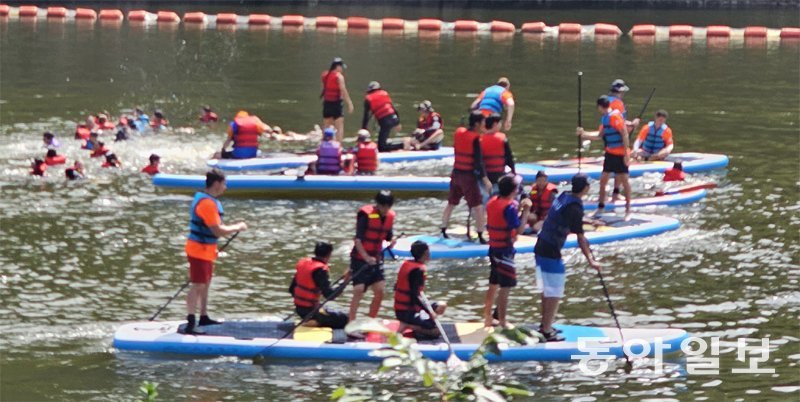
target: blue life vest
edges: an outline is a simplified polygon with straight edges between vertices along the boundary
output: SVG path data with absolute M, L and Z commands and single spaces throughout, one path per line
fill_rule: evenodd
M 648 133 L 642 145 L 642 149 L 649 154 L 654 154 L 660 151 L 665 147 L 665 143 L 663 137 L 663 133 L 668 127 L 666 123 L 661 126 L 657 131 L 654 124 L 652 121 L 648 123 L 649 129 Z
M 134 119 L 134 124 L 136 128 L 137 131 L 142 132 L 149 128 L 150 124 L 150 119 L 148 118 L 150 117 L 145 114 L 141 114 L 138 118 Z
M 318 150 L 317 171 L 320 174 L 328 174 L 337 175 L 341 170 L 341 146 L 339 142 L 335 141 L 323 141 L 320 145 Z
M 481 101 L 478 106 L 478 109 L 483 110 L 490 110 L 495 113 L 502 113 L 503 107 L 502 95 L 507 89 L 499 85 L 494 85 L 489 87 L 484 90 L 484 95 Z
M 224 216 L 223 208 L 220 202 L 215 198 L 204 192 L 197 192 L 191 205 L 190 210 L 189 239 L 199 243 L 208 244 L 217 244 L 217 238 L 210 229 L 196 213 L 197 204 L 202 200 L 207 198 L 212 200 L 216 203 L 220 216 Z
M 566 239 L 570 232 L 569 223 L 564 213 L 567 207 L 572 204 L 578 204 L 582 206 L 582 202 L 579 198 L 574 196 L 571 192 L 564 192 L 558 196 L 553 203 L 540 231 L 538 238 L 560 249 L 564 246 Z
M 618 130 L 610 125 L 610 119 L 613 113 L 619 113 L 616 111 L 611 111 L 601 117 L 601 122 L 603 129 L 602 133 L 605 146 L 608 149 L 623 148 L 624 146 L 622 135 Z

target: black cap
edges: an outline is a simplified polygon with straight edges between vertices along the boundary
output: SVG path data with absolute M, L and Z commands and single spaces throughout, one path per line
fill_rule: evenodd
M 587 176 L 583 174 L 577 174 L 572 177 L 571 181 L 572 187 L 572 193 L 579 193 L 583 191 L 589 185 L 589 181 Z
M 421 259 L 428 250 L 429 248 L 427 244 L 424 241 L 418 240 L 411 244 L 410 251 L 415 260 Z
M 394 202 L 394 198 L 392 192 L 389 190 L 382 190 L 375 196 L 375 201 L 378 205 L 382 205 L 391 207 Z
M 536 175 L 536 179 L 543 177 L 548 177 L 548 176 L 544 170 L 539 170 Z

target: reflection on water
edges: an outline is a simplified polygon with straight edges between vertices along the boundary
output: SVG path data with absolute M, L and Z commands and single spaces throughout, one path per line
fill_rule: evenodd
M 512 37 L 392 36 L 243 30 L 227 31 L 121 25 L 115 28 L 23 21 L 2 23 L 0 154 L 2 224 L 0 228 L 0 316 L 4 321 L 2 399 L 130 399 L 143 379 L 159 382 L 163 399 L 321 399 L 340 383 L 385 387 L 423 400 L 425 393 L 411 372 L 376 374 L 374 364 L 306 362 L 253 362 L 228 358 L 194 358 L 121 353 L 111 349 L 111 336 L 119 322 L 146 319 L 179 287 L 185 276 L 183 246 L 189 197 L 155 190 L 138 172 L 152 152 L 161 155 L 164 172 L 202 173 L 206 157 L 220 147 L 225 124 L 197 129 L 194 134 L 161 133 L 110 145 L 124 165 L 118 170 L 101 169 L 71 138 L 75 120 L 104 108 L 115 114 L 136 105 L 163 109 L 175 126 L 193 126 L 200 105 L 210 103 L 225 119 L 243 107 L 284 128 L 304 132 L 319 121 L 318 76 L 331 57 L 341 54 L 348 62 L 347 78 L 358 110 L 347 119 L 348 130 L 355 130 L 360 111 L 360 95 L 368 80 L 379 79 L 396 99 L 406 131 L 412 126 L 415 101 L 430 98 L 452 131 L 473 95 L 500 75 L 509 75 L 519 105 L 510 136 L 518 160 L 529 161 L 573 156 L 576 70 L 584 71 L 584 123 L 595 124 L 590 102 L 618 75 L 634 87 L 627 100 L 636 112 L 650 87 L 658 87 L 650 110 L 668 108 L 678 150 L 729 153 L 730 169 L 696 178 L 719 180 L 720 186 L 698 205 L 647 212 L 674 215 L 684 224 L 678 231 L 651 238 L 595 247 L 607 268 L 607 280 L 623 326 L 676 326 L 703 337 L 719 336 L 723 340 L 721 376 L 687 376 L 683 356 L 669 356 L 663 373 L 656 373 L 653 360 L 640 361 L 630 376 L 618 371 L 588 378 L 572 364 L 493 364 L 492 375 L 522 382 L 540 398 L 626 398 L 725 399 L 797 395 L 797 317 L 800 312 L 797 173 L 798 139 L 798 46 L 772 44 L 752 45 L 666 41 L 643 43 L 624 37 L 615 42 L 516 35 Z M 355 210 L 366 200 L 225 200 L 226 217 L 251 224 L 217 265 L 211 299 L 213 315 L 228 319 L 285 314 L 292 305 L 286 289 L 297 259 L 309 252 L 316 238 L 336 242 L 332 267 L 336 276 L 346 267 Z M 432 298 L 449 300 L 449 319 L 475 320 L 481 311 L 488 267 L 486 259 L 431 262 L 428 291 Z M 566 255 L 570 272 L 561 322 L 613 326 L 598 282 L 578 253 Z M 87 167 L 88 180 L 66 183 L 59 168 L 43 179 L 27 176 L 29 158 L 42 155 L 41 133 L 47 129 L 58 133 L 69 161 L 80 158 Z M 736 366 L 735 341 L 743 336 L 770 336 L 772 353 L 765 366 L 777 369 L 775 375 L 754 376 L 729 373 Z M 397 203 L 398 230 L 413 233 L 435 231 L 443 198 L 402 199 Z M 539 308 L 533 282 L 533 257 L 520 255 L 520 284 L 512 293 L 512 322 L 538 321 Z M 393 166 L 395 174 L 447 174 L 447 166 L 433 163 Z M 634 182 L 635 194 L 651 194 L 660 178 L 650 175 Z M 184 315 L 178 300 L 165 311 L 163 318 L 176 319 Z M 269 145 L 280 150 L 304 149 L 312 144 Z M 703 24 L 716 22 L 717 14 L 697 13 Z M 593 12 L 575 14 L 592 22 L 605 16 Z M 461 208 L 452 222 L 465 222 L 466 212 Z M 394 262 L 387 265 L 389 279 L 400 265 Z M 383 312 L 390 315 L 391 303 L 386 299 Z

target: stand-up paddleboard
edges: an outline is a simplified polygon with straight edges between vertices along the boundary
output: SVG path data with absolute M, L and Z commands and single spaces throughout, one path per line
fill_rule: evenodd
M 113 344 L 118 350 L 214 356 L 234 356 L 244 358 L 259 357 L 281 359 L 361 361 L 381 361 L 379 357 L 372 356 L 371 352 L 389 346 L 381 334 L 368 334 L 365 340 L 348 337 L 344 330 L 333 330 L 329 328 L 299 327 L 293 334 L 286 336 L 294 323 L 279 321 L 230 321 L 217 325 L 204 327 L 206 335 L 185 335 L 181 333 L 185 323 L 177 321 L 165 322 L 141 322 L 124 324 L 115 332 Z M 604 355 L 624 356 L 619 331 L 615 328 L 565 325 L 557 325 L 566 341 L 501 347 L 501 355 L 489 355 L 489 361 L 578 361 L 573 356 L 589 355 L 589 347 L 605 347 L 609 349 Z M 624 339 L 631 348 L 631 352 L 640 354 L 647 344 L 651 353 L 659 341 L 663 345 L 665 354 L 680 351 L 680 343 L 689 336 L 684 330 L 671 328 L 632 328 L 623 330 Z M 489 333 L 481 323 L 445 323 L 442 324 L 458 357 L 467 361 Z M 440 361 L 448 360 L 449 352 L 446 343 L 440 339 L 420 341 L 415 347 L 426 357 Z M 388 328 L 397 328 L 397 321 L 385 321 Z M 578 340 L 587 341 L 588 347 L 579 348 Z
M 694 173 L 724 168 L 728 165 L 728 156 L 716 154 L 694 153 L 673 153 L 665 161 L 653 161 L 639 162 L 633 161 L 629 169 L 630 176 L 634 177 L 653 172 L 663 172 L 673 166 L 675 162 L 682 162 L 684 173 Z M 525 181 L 534 181 L 538 171 L 543 170 L 548 174 L 548 180 L 557 183 L 563 181 L 569 181 L 578 171 L 578 159 L 568 159 L 566 160 L 549 160 L 530 163 L 524 163 L 516 164 L 515 169 L 518 175 L 522 175 Z M 581 159 L 580 172 L 592 178 L 600 178 L 604 157 L 589 157 Z
M 268 157 L 244 159 L 211 159 L 206 163 L 210 167 L 233 171 L 266 170 L 288 169 L 304 167 L 318 158 L 315 154 L 305 155 Z M 381 163 L 393 163 L 408 162 L 443 159 L 454 157 L 454 148 L 450 147 L 442 147 L 437 150 L 423 151 L 396 151 L 379 153 L 379 159 Z
M 679 221 L 673 218 L 651 215 L 632 214 L 630 221 L 624 221 L 622 217 L 609 214 L 603 214 L 596 218 L 604 221 L 605 225 L 596 227 L 589 225 L 584 226 L 585 234 L 590 244 L 598 244 L 657 235 L 680 227 Z M 419 240 L 428 243 L 432 260 L 445 258 L 460 259 L 479 257 L 484 257 L 488 255 L 488 245 L 482 244 L 473 239 L 468 239 L 462 235 L 465 231 L 459 227 L 448 231 L 449 238 L 445 239 L 439 235 L 419 235 L 400 238 L 393 249 L 395 254 L 402 257 L 411 257 L 410 249 L 413 242 Z M 514 245 L 517 253 L 533 253 L 537 239 L 535 235 L 520 235 Z M 578 246 L 576 236 L 572 234 L 567 237 L 564 248 L 573 248 Z

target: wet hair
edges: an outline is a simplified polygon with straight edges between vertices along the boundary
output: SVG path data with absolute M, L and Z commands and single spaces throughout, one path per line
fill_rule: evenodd
M 423 258 L 425 254 L 429 249 L 428 245 L 424 241 L 418 240 L 411 244 L 410 252 L 413 258 L 417 261 Z
M 492 113 L 492 114 L 484 119 L 484 124 L 487 129 L 491 129 L 501 121 L 501 115 L 497 113 Z
M 506 197 L 510 195 L 514 190 L 518 188 L 518 186 L 515 182 L 515 176 L 510 174 L 500 178 L 498 182 L 498 188 L 500 197 Z
M 221 170 L 214 168 L 206 173 L 206 188 L 210 188 L 213 184 L 217 182 L 221 182 L 226 180 L 225 174 Z
M 683 171 L 683 167 L 682 162 L 678 161 L 679 162 L 675 162 L 673 166 L 673 169 L 681 171 Z
M 206 105 L 202 106 L 202 109 L 207 112 L 211 112 L 212 110 L 210 106 L 211 105 Z
M 157 118 L 164 118 L 163 112 L 159 109 L 155 109 L 153 115 Z
M 605 108 L 608 108 L 610 104 L 610 102 L 608 96 L 604 95 L 602 95 L 597 99 L 596 104 Z
M 469 117 L 469 121 L 468 125 L 470 129 L 476 128 L 478 125 L 484 121 L 485 117 L 479 110 L 475 110 L 470 113 Z
M 390 190 L 381 190 L 375 197 L 375 202 L 380 205 L 391 207 L 394 202 L 394 196 Z
M 48 131 L 43 133 L 43 138 L 49 139 L 53 139 L 55 137 L 54 134 Z
M 510 86 L 510 82 L 508 78 L 506 77 L 500 77 L 497 82 L 496 85 L 498 85 L 502 87 L 507 88 Z
M 67 179 L 71 180 L 75 180 L 79 178 L 79 177 L 76 172 L 73 168 L 69 168 L 65 170 L 65 175 Z
M 660 109 L 656 111 L 655 116 L 657 117 L 661 117 L 668 118 L 669 116 L 668 112 L 667 111 L 663 109 Z
M 160 160 L 160 156 L 156 154 L 151 154 L 149 157 L 149 161 L 151 164 L 155 162 Z
M 114 161 L 119 161 L 117 157 L 114 153 L 110 153 L 106 155 L 106 160 L 109 164 L 110 163 Z
M 321 258 L 325 258 L 329 257 L 332 253 L 333 247 L 329 242 L 320 241 L 315 244 L 314 253 L 315 257 Z
M 53 157 L 57 156 L 56 150 L 52 149 L 49 149 L 46 154 L 47 157 Z

